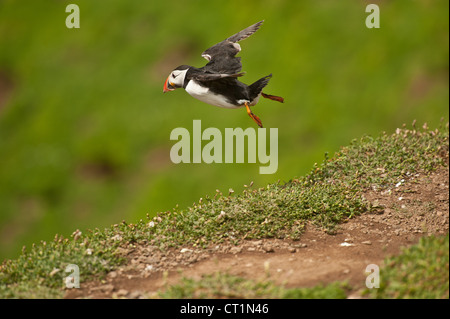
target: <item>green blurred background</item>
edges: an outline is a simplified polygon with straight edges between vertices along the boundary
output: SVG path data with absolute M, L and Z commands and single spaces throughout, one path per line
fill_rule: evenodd
M 326 151 L 332 154 L 341 146 L 365 134 L 377 135 L 383 131 L 391 132 L 404 123 L 410 124 L 414 120 L 436 128 L 442 119 L 448 122 L 448 68 L 449 26 L 448 1 L 358 1 L 354 0 L 302 1 L 146 1 L 112 0 L 104 1 L 0 0 L 0 259 L 17 257 L 22 246 L 41 240 L 51 240 L 57 232 L 67 237 L 76 229 L 101 228 L 123 221 L 134 222 L 147 215 L 169 210 L 176 206 L 185 207 L 202 197 L 233 188 L 237 193 L 253 180 L 257 187 L 279 180 L 284 181 L 307 173 L 315 162 L 321 162 Z M 272 72 L 273 76 L 265 92 L 285 97 L 285 104 L 263 100 L 253 109 L 267 127 L 279 127 L 279 169 L 275 175 L 259 175 L 259 164 L 173 164 L 170 160 L 170 132 L 177 127 L 192 129 L 192 119 L 202 119 L 202 128 L 256 127 L 243 109 L 229 110 L 210 106 L 194 99 L 182 90 L 163 95 L 162 85 L 172 69 L 182 63 L 202 67 L 207 62 L 199 55 L 208 47 L 262 19 L 266 21 L 255 35 L 241 42 L 243 69 L 247 74 L 241 80 L 248 84 Z M 381 29 L 367 29 L 365 6 L 373 2 L 380 6 Z M 81 29 L 66 29 L 66 6 L 71 3 L 80 5 Z

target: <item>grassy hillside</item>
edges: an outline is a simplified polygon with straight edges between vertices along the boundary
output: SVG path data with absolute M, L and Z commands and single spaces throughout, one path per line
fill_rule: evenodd
M 321 165 L 314 167 L 308 175 L 293 179 L 286 183 L 270 184 L 262 188 L 246 187 L 244 191 L 224 194 L 218 192 L 214 197 L 205 196 L 188 208 L 179 208 L 133 223 L 121 222 L 103 230 L 97 229 L 87 232 L 75 231 L 69 239 L 57 234 L 53 240 L 23 248 L 19 258 L 5 261 L 0 268 L 0 297 L 62 297 L 62 280 L 66 275 L 64 269 L 69 264 L 77 264 L 83 271 L 82 282 L 97 278 L 126 261 L 120 253 L 120 246 L 145 244 L 157 246 L 160 250 L 188 245 L 206 247 L 225 241 L 234 243 L 251 238 L 283 238 L 297 240 L 301 235 L 306 223 L 311 223 L 331 233 L 336 225 L 344 220 L 372 210 L 372 205 L 363 198 L 362 192 L 371 186 L 380 189 L 391 187 L 401 179 L 407 179 L 414 172 L 430 173 L 439 166 L 448 165 L 448 154 L 449 146 L 447 125 L 434 130 L 424 129 L 399 129 L 392 135 L 383 134 L 375 138 L 366 136 L 341 149 L 334 157 L 325 159 Z M 412 251 L 412 256 L 407 258 L 422 258 L 422 254 Z M 432 275 L 443 267 L 439 266 L 428 271 Z M 329 290 L 339 295 L 339 285 Z M 304 292 L 298 291 L 291 296 L 301 296 Z M 441 244 L 429 246 L 441 249 Z M 391 291 L 384 296 L 396 296 Z
M 312 163 L 321 161 L 325 152 L 333 152 L 356 136 L 392 130 L 415 119 L 437 126 L 441 117 L 448 121 L 448 1 L 380 2 L 381 29 L 365 28 L 365 2 L 346 1 L 145 1 L 110 0 L 107 4 L 97 1 L 80 0 L 81 29 L 67 29 L 65 25 L 67 1 L 0 0 L 0 259 L 17 257 L 21 247 L 43 239 L 49 243 L 57 232 L 68 238 L 74 229 L 101 228 L 125 220 L 136 221 L 159 211 L 169 211 L 177 205 L 185 209 L 195 199 L 207 195 L 213 198 L 216 188 L 227 194 L 229 188 L 240 194 L 252 180 L 255 189 L 271 183 L 276 191 L 287 188 L 272 183 L 308 173 Z M 241 55 L 246 74 L 242 81 L 250 83 L 267 74 L 274 73 L 266 92 L 286 97 L 285 104 L 263 101 L 253 110 L 267 127 L 279 127 L 279 169 L 275 175 L 258 175 L 259 164 L 175 165 L 169 159 L 171 129 L 178 127 L 191 128 L 193 119 L 202 119 L 202 127 L 248 127 L 254 124 L 243 110 L 226 110 L 202 104 L 181 91 L 163 95 L 162 86 L 166 77 L 175 66 L 182 64 L 201 66 L 206 62 L 199 56 L 203 50 L 262 18 L 266 22 L 255 35 L 243 42 Z M 335 186 L 328 200 L 333 214 L 340 205 L 339 186 Z M 300 209 L 304 202 L 291 204 Z M 328 193 L 326 186 L 317 193 Z M 326 225 L 329 220 L 317 220 Z M 274 227 L 274 235 L 280 232 Z
M 422 238 L 418 244 L 411 247 L 407 248 L 398 256 L 389 257 L 385 261 L 386 268 L 383 274 L 385 281 L 380 285 L 380 289 L 374 289 L 367 295 L 377 298 L 414 298 L 418 299 L 431 298 L 449 298 L 449 235 L 443 237 L 430 237 Z

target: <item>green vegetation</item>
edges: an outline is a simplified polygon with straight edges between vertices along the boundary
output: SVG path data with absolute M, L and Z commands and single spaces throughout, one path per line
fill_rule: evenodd
M 413 129 L 406 129 L 405 124 L 402 129 L 397 129 L 395 134 L 390 135 L 383 133 L 378 139 L 367 135 L 359 140 L 353 140 L 350 146 L 344 147 L 336 154 L 337 158 L 329 161 L 325 160 L 321 167 L 316 167 L 309 178 L 315 181 L 338 183 L 351 188 L 363 189 L 373 186 L 382 189 L 393 185 L 403 178 L 406 178 L 419 169 L 427 171 L 433 170 L 437 165 L 447 165 L 448 141 L 448 124 L 444 127 L 442 122 L 440 130 L 430 131 L 425 123 L 422 129 L 417 130 L 413 121 Z
M 1 267 L 0 280 L 0 297 L 7 298 L 30 298 L 61 297 L 65 286 L 63 279 L 70 274 L 64 272 L 68 264 L 75 264 L 83 270 L 79 281 L 85 281 L 96 276 L 104 274 L 125 261 L 124 257 L 117 255 L 116 251 L 120 243 L 111 237 L 112 230 L 101 231 L 97 230 L 84 236 L 80 231 L 75 231 L 71 239 L 56 235 L 52 242 L 41 242 L 37 245 L 33 245 L 29 250 L 24 247 L 18 259 L 4 261 Z
M 148 215 L 146 219 L 134 224 L 120 223 L 103 230 L 96 229 L 85 233 L 74 232 L 71 239 L 55 236 L 53 241 L 24 248 L 18 259 L 5 261 L 0 268 L 0 297 L 35 297 L 41 293 L 45 295 L 59 295 L 63 286 L 64 270 L 69 263 L 77 264 L 83 271 L 81 282 L 101 276 L 124 262 L 124 257 L 119 254 L 117 248 L 121 246 L 144 244 L 158 245 L 160 249 L 188 244 L 205 247 L 222 241 L 237 242 L 250 238 L 268 238 L 272 237 L 298 239 L 306 223 L 311 222 L 330 232 L 343 220 L 372 209 L 369 203 L 362 198 L 362 192 L 367 186 L 390 187 L 401 178 L 407 179 L 411 172 L 429 172 L 442 165 L 446 165 L 448 158 L 448 126 L 433 131 L 426 128 L 418 130 L 400 129 L 392 135 L 384 134 L 377 138 L 364 137 L 339 151 L 335 158 L 327 159 L 319 166 L 315 166 L 309 175 L 292 180 L 285 184 L 278 183 L 255 189 L 248 187 L 241 193 L 217 194 L 212 198 L 205 198 L 185 209 L 175 209 L 170 212 L 160 213 L 155 217 Z M 303 292 L 287 291 L 283 296 L 302 296 Z M 360 182 L 361 173 L 370 183 Z M 197 284 L 188 280 L 188 286 Z
M 405 249 L 399 256 L 394 256 L 385 260 L 380 272 L 380 288 L 365 292 L 371 297 L 378 298 L 434 298 L 449 298 L 449 235 L 442 237 L 433 237 L 435 236 L 421 238 L 418 244 Z
M 296 236 L 303 224 L 288 223 L 297 230 L 280 230 L 280 214 L 290 209 L 313 215 L 315 211 L 327 211 L 325 220 L 314 219 L 330 230 L 334 218 L 340 220 L 360 211 L 362 202 L 347 188 L 345 201 L 339 193 L 345 185 L 316 185 L 320 200 L 330 189 L 329 207 L 305 206 L 314 194 L 298 190 L 304 181 L 272 185 L 278 180 L 285 182 L 298 175 L 307 175 L 313 162 L 320 162 L 325 151 L 332 153 L 356 136 L 375 135 L 383 131 L 392 132 L 403 123 L 410 123 L 415 119 L 436 128 L 441 117 L 448 122 L 448 57 L 449 1 L 380 1 L 381 29 L 365 28 L 365 2 L 351 0 L 297 1 L 258 0 L 196 1 L 135 1 L 115 0 L 101 1 L 77 0 L 81 16 L 81 29 L 66 29 L 66 1 L 4 0 L 0 4 L 0 259 L 19 257 L 21 246 L 44 240 L 50 245 L 55 233 L 68 237 L 76 229 L 103 228 L 124 220 L 134 223 L 147 215 L 170 210 L 178 204 L 185 212 L 194 199 L 204 197 L 203 208 L 214 208 L 205 195 L 213 198 L 215 188 L 227 194 L 230 187 L 239 195 L 252 180 L 256 189 L 271 184 L 264 194 L 276 193 L 268 204 L 272 213 L 264 230 L 255 230 L 250 235 Z M 241 81 L 250 83 L 267 74 L 274 73 L 266 92 L 282 96 L 287 100 L 284 104 L 263 100 L 253 109 L 267 127 L 279 127 L 279 171 L 273 175 L 258 175 L 259 164 L 172 164 L 169 158 L 171 130 L 177 127 L 191 128 L 193 119 L 202 119 L 202 127 L 255 127 L 245 110 L 227 110 L 206 105 L 179 91 L 163 95 L 162 88 L 165 79 L 173 68 L 181 64 L 201 66 L 207 61 L 199 56 L 205 49 L 228 36 L 262 19 L 266 21 L 255 35 L 241 43 L 244 76 Z M 236 204 L 252 213 L 264 206 L 250 207 L 258 195 L 247 189 L 240 198 L 220 199 L 224 205 Z M 360 164 L 360 173 L 349 177 L 348 183 L 365 182 L 364 167 Z M 241 234 L 248 230 L 236 224 L 226 231 Z M 377 170 L 366 183 L 376 183 L 382 172 Z M 227 218 L 234 218 L 233 206 L 227 206 Z M 288 189 L 302 196 L 292 202 Z M 340 204 L 355 210 L 337 213 Z M 213 238 L 215 234 L 198 234 L 199 238 Z M 316 174 L 315 178 L 328 178 L 334 176 Z M 380 159 L 379 168 L 388 170 Z M 410 163 L 402 163 L 408 171 Z M 202 210 L 197 204 L 192 210 Z
M 243 298 L 248 299 L 259 298 L 268 299 L 272 298 L 287 299 L 322 299 L 326 298 L 333 299 L 346 299 L 346 285 L 341 283 L 333 283 L 324 287 L 320 285 L 312 288 L 295 288 L 289 289 L 273 284 L 269 279 L 265 280 L 248 280 L 237 276 L 233 276 L 225 273 L 217 273 L 204 276 L 199 280 L 187 278 L 183 278 L 180 284 L 170 286 L 158 293 L 158 297 L 162 298 L 175 299 L 185 298 L 187 299 L 210 298 Z

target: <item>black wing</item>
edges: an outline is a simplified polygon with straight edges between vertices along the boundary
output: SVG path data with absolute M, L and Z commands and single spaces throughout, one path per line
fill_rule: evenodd
M 265 20 L 262 20 L 252 25 L 245 29 L 226 39 L 227 40 L 231 42 L 235 43 L 247 38 L 257 31 L 264 21 Z
M 202 56 L 210 62 L 204 67 L 204 70 L 209 72 L 226 73 L 232 74 L 241 72 L 242 66 L 240 57 L 235 57 L 236 54 L 241 51 L 241 47 L 237 42 L 247 38 L 257 31 L 264 21 L 262 20 L 233 35 L 221 42 L 211 47 L 203 52 Z
M 193 73 L 188 76 L 192 79 L 200 81 L 210 81 L 217 80 L 225 78 L 235 78 L 243 76 L 245 72 L 229 74 L 221 73 L 211 73 L 195 72 L 197 73 Z

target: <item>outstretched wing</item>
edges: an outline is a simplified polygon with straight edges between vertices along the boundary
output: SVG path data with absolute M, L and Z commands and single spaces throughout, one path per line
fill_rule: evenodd
M 202 81 L 210 81 L 217 80 L 225 78 L 235 78 L 243 76 L 246 72 L 243 72 L 239 73 L 228 74 L 222 73 L 191 73 L 190 78 L 195 80 Z
M 265 20 L 262 20 L 252 25 L 241 31 L 226 39 L 227 40 L 231 42 L 235 43 L 247 38 L 257 31 L 264 21 Z
M 203 57 L 210 62 L 204 67 L 207 71 L 223 73 L 237 73 L 241 71 L 242 67 L 240 58 L 234 56 L 241 51 L 241 47 L 237 42 L 247 38 L 257 31 L 264 21 L 262 20 L 233 35 L 221 42 L 209 48 L 202 53 L 202 57 Z

